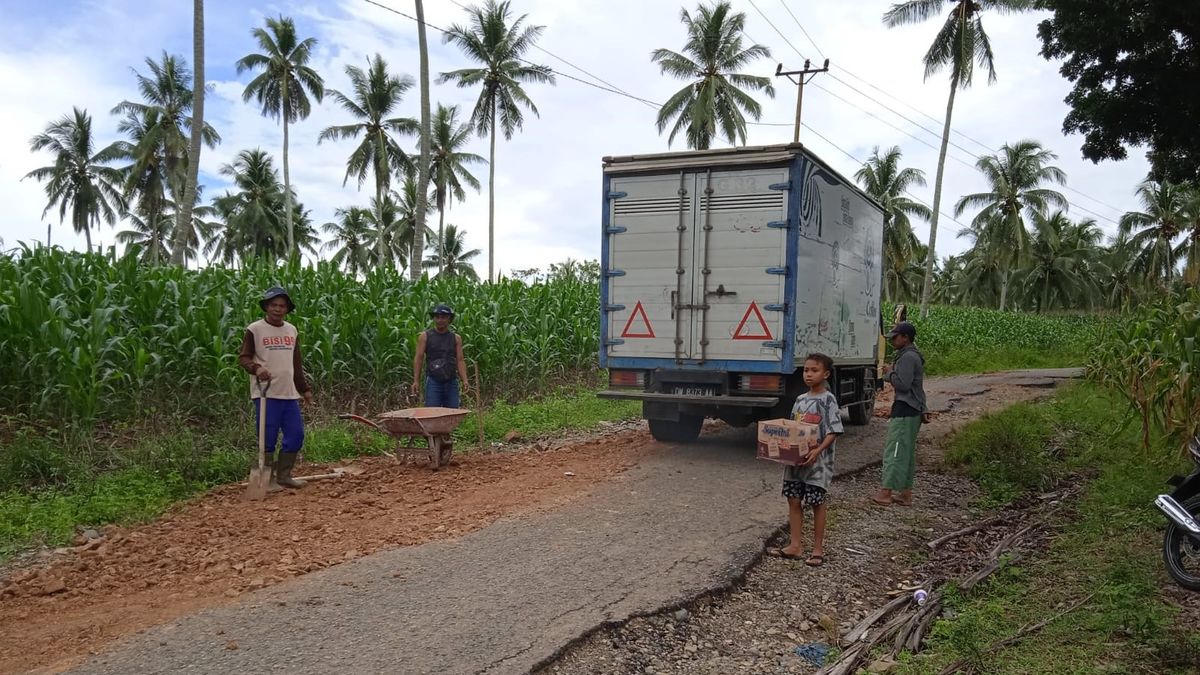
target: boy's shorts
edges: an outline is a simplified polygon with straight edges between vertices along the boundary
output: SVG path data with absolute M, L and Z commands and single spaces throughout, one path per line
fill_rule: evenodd
M 820 487 L 804 483 L 803 481 L 785 479 L 783 483 L 782 492 L 783 496 L 790 499 L 798 499 L 802 505 L 806 505 L 814 507 L 823 504 L 825 500 L 827 491 Z

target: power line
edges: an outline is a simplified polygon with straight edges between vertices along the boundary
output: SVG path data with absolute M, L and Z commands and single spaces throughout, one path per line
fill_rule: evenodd
M 829 139 L 806 123 L 801 122 L 802 126 L 811 132 L 823 141 L 846 156 L 858 165 L 862 165 L 866 162 L 856 157 L 848 151 L 834 143 Z M 932 206 L 912 193 L 907 190 L 903 190 L 907 195 L 915 201 L 923 205 L 932 210 Z M 938 212 L 945 218 L 958 225 L 962 228 L 967 227 L 949 214 L 939 209 Z
M 598 82 L 608 87 L 610 92 L 620 94 L 643 103 L 649 106 L 656 106 L 658 105 L 648 100 L 628 93 L 616 85 L 573 63 L 564 58 L 559 56 L 536 44 L 531 44 L 533 48 L 538 50 L 576 70 Z M 469 8 L 456 0 L 450 1 L 465 11 L 470 11 Z M 558 74 L 577 81 L 581 81 L 559 72 Z M 587 82 L 582 82 L 585 84 L 592 84 Z
M 607 87 L 550 69 L 553 73 L 595 88 L 618 95 L 658 108 L 661 104 L 634 95 L 606 82 Z M 826 143 L 860 165 L 865 163 L 831 141 L 825 136 L 806 123 L 802 123 L 803 127 L 809 130 Z M 375 0 L 363 0 L 367 3 L 404 17 L 415 22 L 419 22 L 417 18 L 404 12 L 380 3 Z M 759 126 L 782 127 L 791 127 L 795 125 L 788 123 L 748 122 L 748 124 Z M 449 31 L 426 21 L 425 25 L 446 35 Z M 582 72 L 588 72 L 563 58 L 551 54 L 553 56 Z M 962 223 L 943 211 L 938 211 L 946 218 L 962 227 Z M 927 203 L 914 195 L 906 191 L 914 200 L 928 207 Z M 523 62 L 533 65 L 532 62 L 520 59 Z M 720 139 L 733 145 L 729 139 Z M 451 1 L 463 8 L 456 0 Z
M 824 60 L 826 56 L 792 11 L 785 0 L 779 0 L 781 4 L 794 21 L 804 35 Z
M 585 73 L 605 84 L 597 84 L 531 61 L 521 58 L 515 59 L 528 65 L 544 67 L 552 74 L 611 93 L 615 94 L 652 106 L 659 106 L 654 102 L 632 94 L 606 82 L 564 59 L 542 49 L 546 53 L 580 71 Z M 364 2 L 419 23 L 417 18 L 400 10 L 388 6 L 374 0 L 363 0 Z M 444 34 L 450 34 L 450 31 L 425 21 L 425 25 Z
M 879 101 L 838 77 L 833 73 L 829 73 L 830 77 L 864 97 L 921 129 L 927 133 L 941 140 L 941 135 Z M 747 0 L 751 5 L 776 33 L 802 58 L 807 58 L 795 45 L 761 9 L 754 0 Z M 1077 203 L 1072 205 L 1068 200 L 1068 205 L 1095 217 L 1118 226 L 1117 220 L 1092 210 Z M 1102 205 L 1116 212 L 1122 211 L 1067 185 L 1063 185 L 1063 189 Z M 950 140 L 948 144 L 965 153 L 978 161 L 980 156 Z M 870 113 L 861 107 L 835 95 L 836 98 L 882 122 L 880 118 Z M 952 159 L 970 168 L 974 166 L 949 154 Z M 917 140 L 915 136 L 888 124 L 893 128 Z M 981 143 L 974 141 L 982 147 L 988 148 L 991 153 L 996 151 Z M 821 87 L 824 92 L 832 94 L 828 89 Z M 855 76 L 856 78 L 865 82 L 861 77 Z M 793 14 L 793 19 L 800 23 Z M 930 146 L 929 142 L 924 144 Z
M 602 79 L 568 60 L 540 47 L 534 46 L 552 57 L 585 74 L 603 84 L 588 81 L 545 66 L 553 74 L 600 90 L 627 98 L 656 109 L 661 108 L 661 104 L 630 93 Z M 938 148 L 857 105 L 826 89 L 817 85 L 828 94 L 851 106 L 886 125 L 931 148 Z M 825 142 L 857 163 L 862 164 L 863 162 L 834 143 L 807 124 L 802 123 L 803 127 L 808 129 Z M 417 18 L 404 12 L 380 3 L 375 0 L 363 0 L 365 2 L 418 23 Z M 760 14 L 802 58 L 803 54 L 779 30 L 761 10 L 755 5 Z M 747 122 L 748 125 L 773 127 L 793 127 L 791 123 Z M 1081 206 L 1075 205 L 1078 209 L 1102 219 L 1116 223 L 1113 220 L 1089 210 Z M 450 31 L 425 21 L 425 25 L 447 35 Z M 941 215 L 962 227 L 962 223 L 939 209 Z M 970 168 L 975 167 L 952 155 L 951 159 Z M 914 200 L 930 208 L 929 204 L 906 191 Z M 529 65 L 541 65 L 525 59 L 516 59 Z M 891 112 L 900 115 L 885 104 L 874 101 Z M 732 140 L 718 136 L 718 139 L 735 146 Z M 463 9 L 468 9 L 456 0 L 450 0 Z M 954 146 L 978 159 L 978 157 L 956 145 Z M 926 131 L 940 138 L 937 134 L 921 126 Z M 860 90 L 850 87 L 865 96 Z M 899 116 L 911 122 L 906 116 Z M 749 0 L 753 6 L 755 0 Z

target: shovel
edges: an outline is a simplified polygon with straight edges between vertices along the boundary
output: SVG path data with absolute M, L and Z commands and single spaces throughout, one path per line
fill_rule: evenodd
M 335 478 L 339 478 L 345 476 L 355 476 L 360 475 L 366 471 L 364 467 L 353 465 L 349 465 L 342 467 L 337 467 L 328 473 L 298 477 L 298 480 L 317 480 Z
M 251 469 L 244 498 L 248 500 L 258 501 L 266 498 L 272 475 L 272 467 L 266 466 L 265 457 L 265 432 L 266 404 L 266 393 L 270 383 L 257 382 L 260 394 L 259 400 L 258 449 L 258 466 Z

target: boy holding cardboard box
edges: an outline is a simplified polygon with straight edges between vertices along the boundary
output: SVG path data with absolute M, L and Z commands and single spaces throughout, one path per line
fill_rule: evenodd
M 782 493 L 788 500 L 790 542 L 782 549 L 768 549 L 769 554 L 790 559 L 800 559 L 803 554 L 803 527 L 804 505 L 811 506 L 813 513 L 813 548 L 805 563 L 814 567 L 823 565 L 823 548 L 826 519 L 826 494 L 833 475 L 835 445 L 836 437 L 844 432 L 837 398 L 825 387 L 833 369 L 832 360 L 826 354 L 812 353 L 805 360 L 803 377 L 808 390 L 797 399 L 792 411 L 793 419 L 808 427 L 796 430 L 807 437 L 807 453 L 798 457 L 796 463 L 785 468 Z M 781 459 L 766 457 L 777 461 Z

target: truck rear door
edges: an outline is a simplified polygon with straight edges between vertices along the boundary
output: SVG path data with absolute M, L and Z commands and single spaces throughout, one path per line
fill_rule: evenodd
M 614 176 L 610 179 L 606 231 L 605 307 L 606 347 L 608 357 L 671 359 L 679 365 L 703 365 L 712 361 L 748 361 L 779 362 L 783 355 L 787 245 L 787 168 L 781 167 L 726 170 L 686 170 L 670 174 L 643 176 Z

